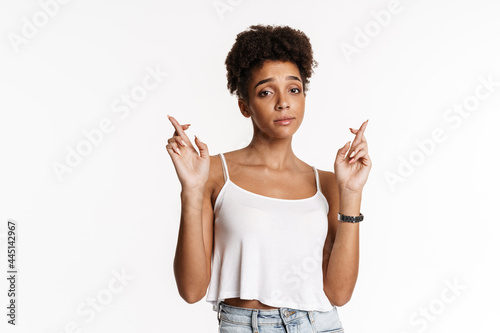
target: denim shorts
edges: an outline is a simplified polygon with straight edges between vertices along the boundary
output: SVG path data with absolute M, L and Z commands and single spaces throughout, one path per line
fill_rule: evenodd
M 344 333 L 344 331 L 335 306 L 330 311 L 322 312 L 314 310 L 310 311 L 301 310 L 284 307 L 277 309 L 270 309 L 266 310 L 237 307 L 220 302 L 219 304 L 217 316 L 219 324 L 218 329 L 218 333 L 323 333 Z

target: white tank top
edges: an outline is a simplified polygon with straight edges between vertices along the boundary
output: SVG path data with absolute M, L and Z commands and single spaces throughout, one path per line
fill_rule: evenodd
M 286 307 L 309 311 L 328 311 L 333 308 L 323 289 L 323 273 L 322 268 L 323 248 L 328 230 L 328 203 L 321 191 L 318 173 L 314 166 L 317 191 L 314 196 L 303 199 L 281 199 L 264 196 L 246 190 L 238 186 L 230 180 L 227 165 L 223 154 L 219 154 L 222 161 L 225 182 L 214 204 L 214 249 L 212 258 L 211 277 L 206 301 L 211 303 L 215 312 L 220 302 L 227 298 L 238 297 L 242 299 L 258 300 L 264 304 L 275 307 Z

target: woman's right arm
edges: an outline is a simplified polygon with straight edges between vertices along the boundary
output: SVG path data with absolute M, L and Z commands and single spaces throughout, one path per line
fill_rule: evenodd
M 207 145 L 196 138 L 195 142 L 200 151 L 199 156 L 184 131 L 187 125 L 180 125 L 173 117 L 169 117 L 176 130 L 172 138 L 168 140 L 167 150 L 173 162 L 182 187 L 181 192 L 181 215 L 177 246 L 173 264 L 175 278 L 180 296 L 188 303 L 195 303 L 204 297 L 210 280 L 212 248 L 213 242 L 213 210 L 211 202 L 211 187 L 208 181 L 210 166 L 210 158 Z M 182 139 L 186 145 L 181 144 Z

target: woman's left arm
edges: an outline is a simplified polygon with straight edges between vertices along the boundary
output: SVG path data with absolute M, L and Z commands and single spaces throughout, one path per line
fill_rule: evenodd
M 358 274 L 359 262 L 359 223 L 339 222 L 337 218 L 337 213 L 352 216 L 359 216 L 362 196 L 362 190 L 367 180 L 372 164 L 368 152 L 367 143 L 364 133 L 368 120 L 357 130 L 351 129 L 352 133 L 356 135 L 349 151 L 349 141 L 338 151 L 334 165 L 335 175 L 335 188 L 330 190 L 336 192 L 333 196 L 338 203 L 330 206 L 334 209 L 329 214 L 330 225 L 334 231 L 329 233 L 331 239 L 326 242 L 333 243 L 325 264 L 326 272 L 324 272 L 324 290 L 331 303 L 336 306 L 341 306 L 347 303 L 350 299 L 354 290 Z

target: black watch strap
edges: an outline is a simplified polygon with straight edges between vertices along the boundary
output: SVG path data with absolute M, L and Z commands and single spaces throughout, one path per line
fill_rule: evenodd
M 364 216 L 360 212 L 360 215 L 358 216 L 349 216 L 338 213 L 338 221 L 342 222 L 346 222 L 357 223 L 363 221 Z

